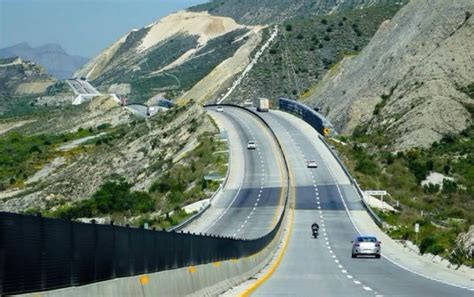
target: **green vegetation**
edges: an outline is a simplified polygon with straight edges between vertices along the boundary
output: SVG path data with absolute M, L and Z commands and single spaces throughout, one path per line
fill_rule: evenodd
M 313 88 L 324 76 L 329 70 L 346 56 L 358 54 L 359 50 L 366 46 L 383 21 L 391 18 L 400 9 L 400 5 L 392 4 L 375 5 L 367 8 L 336 12 L 330 15 L 320 16 L 308 15 L 285 21 L 279 34 L 270 47 L 269 51 L 264 53 L 258 63 L 244 80 L 241 87 L 234 92 L 232 97 L 239 101 L 243 98 L 252 98 L 257 93 L 261 96 L 275 99 L 282 96 L 297 98 L 303 98 L 311 95 Z M 267 40 L 272 29 L 268 28 L 264 33 L 263 42 Z
M 89 151 L 100 145 L 111 145 L 114 140 L 119 139 L 124 135 L 124 127 L 111 128 L 109 124 L 103 124 L 95 128 L 84 129 L 79 127 L 77 132 L 71 133 L 49 134 L 44 133 L 40 134 L 29 135 L 16 130 L 5 134 L 0 137 L 0 174 L 0 189 L 4 190 L 11 187 L 22 187 L 25 181 L 36 172 L 56 157 L 72 157 L 82 152 Z M 65 151 L 57 150 L 60 146 L 70 141 L 98 134 L 101 132 L 107 132 L 107 134 L 84 143 L 76 149 Z
M 31 102 L 38 96 L 28 95 L 30 96 L 0 95 L 0 116 L 5 117 L 18 116 L 30 114 L 35 112 L 39 110 L 46 110 L 43 108 L 35 107 Z
M 151 167 L 156 168 L 167 168 L 164 172 L 153 184 L 149 192 L 135 192 L 131 190 L 132 185 L 120 177 L 114 176 L 110 177 L 91 198 L 70 204 L 65 204 L 46 214 L 48 216 L 72 219 L 83 217 L 95 217 L 109 215 L 119 220 L 126 216 L 140 216 L 135 225 L 143 225 L 146 221 L 151 226 L 162 228 L 177 224 L 188 216 L 180 207 L 209 197 L 219 186 L 218 182 L 205 180 L 205 175 L 211 172 L 215 172 L 224 177 L 227 170 L 228 157 L 225 151 L 227 147 L 225 143 L 220 142 L 212 135 L 205 133 L 198 138 L 199 145 L 193 150 L 188 153 L 179 161 L 174 163 L 170 160 L 161 160 Z M 162 216 L 152 215 L 158 211 Z
M 83 217 L 94 217 L 114 213 L 126 213 L 130 215 L 135 215 L 155 210 L 155 204 L 150 195 L 144 192 L 132 192 L 130 189 L 132 185 L 120 178 L 116 181 L 109 181 L 103 184 L 97 192 L 93 195 L 91 199 L 83 200 L 71 205 L 66 205 L 57 209 L 47 214 L 49 216 L 57 217 L 65 219 L 73 219 Z
M 28 136 L 17 132 L 12 132 L 0 137 L 0 164 L 3 164 L 0 168 L 0 188 L 3 190 L 11 186 L 21 186 L 24 181 L 50 160 L 61 153 L 56 151 L 57 146 L 71 140 L 93 135 L 93 131 L 87 130 L 81 130 L 76 133 L 53 135 L 49 135 L 45 134 Z
M 150 190 L 151 194 L 155 196 L 165 198 L 166 203 L 160 209 L 166 208 L 170 210 L 182 205 L 191 203 L 206 198 L 207 196 L 206 192 L 210 191 L 214 191 L 218 188 L 218 183 L 214 181 L 208 181 L 204 179 L 205 175 L 211 172 L 215 172 L 224 177 L 226 173 L 227 169 L 226 165 L 228 161 L 225 144 L 217 142 L 213 136 L 207 134 L 200 137 L 200 145 L 187 156 L 185 162 L 180 162 L 176 164 L 172 164 L 168 172 L 153 184 Z
M 177 34 L 158 44 L 149 51 L 145 57 L 136 62 L 139 66 L 139 69 L 125 69 L 121 67 L 113 67 L 97 79 L 92 82 L 96 85 L 101 85 L 115 83 L 131 83 L 131 91 L 130 98 L 133 98 L 133 102 L 143 102 L 160 92 L 166 92 L 168 98 L 172 98 L 191 88 L 199 81 L 207 75 L 218 65 L 224 60 L 230 57 L 246 42 L 246 38 L 236 41 L 249 31 L 246 29 L 238 29 L 213 39 L 208 42 L 205 46 L 195 53 L 191 59 L 176 67 L 158 74 L 150 74 L 175 60 L 191 49 L 197 46 L 197 36 L 193 36 L 181 34 Z M 119 59 L 125 50 L 137 45 L 130 41 L 129 45 L 113 59 Z
M 73 94 L 73 93 L 69 85 L 64 81 L 58 81 L 54 83 L 54 84 L 47 88 L 46 95 L 52 96 L 56 95 L 65 94 Z
M 458 234 L 467 230 L 469 226 L 474 224 L 474 153 L 474 130 L 472 126 L 459 135 L 446 135 L 440 142 L 436 143 L 429 149 L 414 149 L 404 152 L 392 153 L 381 148 L 380 143 L 388 143 L 383 134 L 375 132 L 370 135 L 365 134 L 366 128 L 358 128 L 350 139 L 342 138 L 348 145 L 343 145 L 337 142 L 332 143 L 344 157 L 346 165 L 364 189 L 386 189 L 390 195 L 386 201 L 394 207 L 399 202 L 398 212 L 376 212 L 391 226 L 387 231 L 394 238 L 415 241 L 414 223 L 420 223 L 420 231 L 417 243 L 422 253 L 438 254 L 449 259 L 456 264 L 464 263 L 470 265 L 474 264 L 473 260 L 463 256 L 462 249 L 457 242 Z M 429 184 L 422 187 L 421 183 L 432 171 L 439 172 L 454 179 L 445 179 L 441 186 Z

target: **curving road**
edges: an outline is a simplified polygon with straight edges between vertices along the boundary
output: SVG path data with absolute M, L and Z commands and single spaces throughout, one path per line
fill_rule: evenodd
M 350 253 L 350 241 L 358 234 L 346 210 L 356 211 L 363 210 L 358 197 L 346 176 L 329 151 L 319 139 L 317 133 L 303 121 L 291 115 L 277 111 L 261 114 L 276 133 L 284 149 L 295 184 L 296 192 L 295 220 L 288 248 L 280 264 L 272 276 L 257 289 L 253 296 L 442 296 L 474 296 L 472 291 L 445 284 L 408 272 L 384 258 L 380 259 L 352 259 Z M 318 239 L 313 239 L 310 230 L 310 224 L 315 221 L 319 222 L 322 228 L 322 236 Z M 317 169 L 307 169 L 305 160 L 315 159 L 319 165 Z
M 228 132 L 231 152 L 230 163 L 231 171 L 226 186 L 213 201 L 211 206 L 203 216 L 184 229 L 187 231 L 243 238 L 256 238 L 264 235 L 270 231 L 276 223 L 282 209 L 283 197 L 282 187 L 286 181 L 281 153 L 278 149 L 275 141 L 268 130 L 259 119 L 247 111 L 232 107 L 225 106 L 223 112 L 216 112 L 214 107 L 208 108 L 209 114 Z M 257 149 L 248 151 L 247 144 L 250 139 L 256 141 Z

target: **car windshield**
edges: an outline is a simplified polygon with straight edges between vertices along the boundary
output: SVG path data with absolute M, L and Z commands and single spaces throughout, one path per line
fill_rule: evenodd
M 373 243 L 377 242 L 377 239 L 374 237 L 358 237 L 357 240 L 359 242 L 375 242 Z
M 249 144 L 254 144 L 256 142 L 252 141 L 249 141 Z

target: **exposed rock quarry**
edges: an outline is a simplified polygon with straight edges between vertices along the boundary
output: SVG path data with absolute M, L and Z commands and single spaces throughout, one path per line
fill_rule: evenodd
M 393 19 L 385 21 L 367 47 L 356 57 L 344 59 L 336 71 L 330 71 L 317 87 L 315 92 L 307 101 L 310 105 L 322 107 L 337 128 L 346 133 L 351 133 L 359 124 L 369 124 L 368 133 L 378 130 L 395 140 L 390 145 L 395 149 L 406 149 L 412 147 L 427 147 L 449 133 L 459 133 L 471 124 L 471 116 L 467 109 L 468 105 L 474 104 L 474 100 L 462 90 L 474 81 L 474 35 L 473 24 L 474 2 L 470 0 L 452 0 L 440 1 L 418 0 L 412 1 L 399 11 Z
M 141 46 L 138 48 L 138 52 L 142 52 L 167 39 L 177 34 L 182 33 L 199 36 L 198 42 L 201 47 L 209 40 L 224 35 L 224 34 L 243 27 L 230 18 L 213 16 L 206 12 L 190 12 L 182 11 L 170 15 L 149 26 L 149 30 L 146 36 L 143 38 Z

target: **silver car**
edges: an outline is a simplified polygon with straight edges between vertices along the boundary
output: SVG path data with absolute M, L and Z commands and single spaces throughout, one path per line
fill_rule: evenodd
M 373 236 L 357 236 L 352 242 L 352 258 L 355 258 L 360 255 L 372 255 L 376 257 L 376 258 L 380 258 L 381 254 L 381 242 L 377 240 L 377 238 Z
M 249 141 L 247 145 L 247 149 L 249 150 L 253 150 L 256 149 L 256 145 L 255 141 Z

